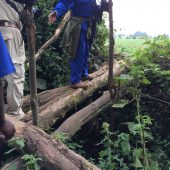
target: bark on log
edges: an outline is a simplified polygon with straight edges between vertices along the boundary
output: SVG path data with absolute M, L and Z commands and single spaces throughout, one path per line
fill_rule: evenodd
M 57 88 L 51 90 L 47 90 L 38 94 L 38 98 L 40 110 L 42 109 L 40 108 L 44 105 L 45 105 L 51 101 L 55 100 L 56 102 L 60 97 L 61 96 L 68 95 L 68 93 L 73 91 L 74 90 L 68 87 L 70 86 L 65 86 Z M 25 113 L 30 111 L 30 97 L 29 95 L 24 97 L 23 106 L 22 105 L 23 109 L 23 110 Z M 28 112 L 27 114 L 29 114 Z
M 68 111 L 74 108 L 75 108 L 75 106 L 80 104 L 85 101 L 88 97 L 92 96 L 94 92 L 103 87 L 107 86 L 108 75 L 108 71 L 105 72 L 105 73 L 100 76 L 89 82 L 88 81 L 88 86 L 89 86 L 87 90 L 84 90 L 80 88 L 74 91 L 73 92 L 73 93 L 65 97 L 60 97 L 60 99 L 47 107 L 47 108 L 39 113 L 39 127 L 46 129 L 50 128 L 56 121 L 64 117 Z M 114 70 L 114 76 L 120 75 L 120 74 L 124 68 L 122 65 L 115 61 Z M 29 118 L 31 118 L 31 115 L 29 115 Z
M 77 112 L 73 115 L 69 117 L 66 121 L 64 121 L 61 125 L 53 134 L 58 133 L 63 133 L 67 135 L 70 138 L 86 123 L 90 120 L 96 116 L 100 113 L 101 113 L 101 110 L 107 106 L 112 104 L 113 103 L 111 99 L 111 97 L 108 91 L 102 95 L 102 96 L 92 103 L 86 107 L 81 110 Z
M 62 86 L 64 87 L 57 88 L 50 90 L 45 91 L 39 94 L 38 93 L 39 107 L 39 112 L 41 112 L 47 108 L 47 107 L 52 105 L 52 104 L 57 102 L 60 98 L 63 98 L 67 96 L 72 94 L 74 90 L 68 86 Z M 24 117 L 23 121 L 26 122 L 30 121 L 32 118 L 32 112 L 30 110 L 30 96 L 26 96 L 24 99 L 23 106 L 23 111 L 26 112 L 27 115 Z M 90 76 L 95 78 L 100 76 L 106 72 L 108 67 L 109 66 L 105 65 L 97 71 L 91 74 L 90 75 Z
M 16 128 L 16 136 L 24 138 L 26 141 L 26 146 L 25 150 L 32 153 L 38 155 L 36 156 L 40 158 L 44 161 L 40 161 L 40 166 L 42 169 L 49 170 L 95 170 L 99 170 L 99 168 L 92 164 L 81 156 L 75 153 L 69 149 L 63 144 L 59 141 L 50 136 L 43 131 L 34 126 L 29 126 L 23 122 L 19 121 L 16 118 L 8 116 L 6 117 L 11 120 L 14 124 Z
M 38 94 L 38 99 L 39 103 L 40 111 L 44 110 L 48 105 L 48 102 L 50 106 L 49 100 L 51 103 L 51 101 L 55 101 L 56 103 L 57 99 L 58 101 L 60 97 L 64 97 L 64 95 L 68 95 L 74 91 L 73 89 L 69 88 L 69 86 L 65 86 L 61 87 L 50 90 L 45 91 Z M 29 96 L 25 96 L 24 99 L 23 104 L 23 108 L 21 108 L 25 111 L 23 112 L 28 112 L 30 111 L 30 96 L 28 95 Z M 95 78 L 96 77 L 98 77 L 105 73 L 108 67 L 109 66 L 105 65 L 97 71 L 89 75 Z M 31 113 L 27 113 L 29 114 Z

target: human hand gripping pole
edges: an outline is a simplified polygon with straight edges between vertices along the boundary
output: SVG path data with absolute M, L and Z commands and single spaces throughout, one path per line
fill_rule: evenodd
M 46 49 L 58 38 L 65 25 L 70 18 L 71 15 L 71 11 L 68 11 L 63 18 L 61 22 L 55 31 L 54 35 L 44 44 L 43 45 L 38 51 L 35 55 L 36 60 L 39 59 L 41 55 L 45 50 Z M 57 20 L 57 15 L 55 12 L 55 14 L 52 12 L 53 13 L 49 14 L 49 22 L 52 23 L 54 22 L 51 22 L 55 20 L 54 19 L 56 17 Z M 53 15 L 56 15 L 56 16 L 54 17 Z
M 50 24 L 54 23 L 57 19 L 57 11 L 54 11 L 50 13 L 48 17 L 49 23 Z

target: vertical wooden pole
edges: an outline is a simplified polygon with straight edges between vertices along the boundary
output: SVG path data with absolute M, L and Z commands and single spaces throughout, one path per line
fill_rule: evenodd
M 13 137 L 15 132 L 15 128 L 11 121 L 5 119 L 4 107 L 4 103 L 3 96 L 4 98 L 3 90 L 2 81 L 0 77 L 0 133 L 1 137 L 4 136 L 4 140 L 8 140 L 12 138 Z M 3 142 L 2 138 L 0 138 L 0 146 L 1 146 Z
M 4 103 L 3 96 L 4 98 L 3 94 L 3 90 L 2 81 L 0 77 L 0 125 L 1 125 L 5 122 L 5 118 L 4 107 Z
M 32 6 L 28 5 L 26 6 L 27 16 L 27 26 L 28 38 L 28 42 L 29 60 L 29 68 L 30 86 L 30 101 L 32 113 L 33 119 L 33 125 L 39 126 L 38 125 L 38 114 L 39 110 L 37 94 L 36 71 L 36 67 L 35 50 L 35 26 L 34 19 L 32 11 Z
M 113 4 L 112 0 L 109 0 L 109 26 L 110 30 L 109 43 L 109 68 L 108 81 L 108 85 L 109 91 L 111 95 L 112 98 L 114 98 L 114 91 L 113 87 L 114 87 L 113 75 L 113 71 L 114 57 L 114 37 L 113 22 Z

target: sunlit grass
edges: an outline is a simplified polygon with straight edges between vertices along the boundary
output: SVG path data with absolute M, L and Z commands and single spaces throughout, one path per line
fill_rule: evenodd
M 115 48 L 116 52 L 118 52 L 119 54 L 119 52 L 131 55 L 132 54 L 137 50 L 145 46 L 143 43 L 146 41 L 143 39 L 122 39 L 124 38 L 120 39 L 116 38 L 115 43 Z

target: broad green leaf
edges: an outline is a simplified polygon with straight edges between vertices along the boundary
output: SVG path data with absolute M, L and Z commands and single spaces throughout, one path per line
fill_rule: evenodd
M 121 74 L 119 78 L 121 80 L 133 80 L 134 78 L 134 77 L 128 74 Z
M 165 70 L 167 71 L 161 71 L 160 74 L 162 75 L 169 76 L 170 74 L 170 70 Z
M 130 152 L 131 148 L 129 142 L 127 142 L 123 141 L 122 143 L 121 141 L 121 146 L 123 151 L 125 155 L 128 155 Z
M 140 158 L 142 154 L 143 151 L 142 148 L 137 148 L 139 149 L 134 149 L 133 153 L 133 157 L 136 158 Z
M 159 170 L 158 162 L 156 161 L 151 161 L 151 165 L 149 166 L 149 170 Z
M 116 102 L 116 103 L 111 106 L 114 108 L 122 108 L 126 105 L 128 104 L 129 100 L 126 100 L 122 99 Z
M 11 138 L 13 139 L 9 140 L 8 144 L 10 145 L 8 146 L 17 146 L 22 149 L 23 148 L 25 147 L 25 140 L 21 138 Z
M 35 157 L 31 154 L 26 154 L 22 156 L 22 159 L 28 161 L 26 160 L 30 160 L 34 158 Z
M 128 125 L 128 127 L 129 131 L 133 133 L 134 134 L 135 134 L 140 131 L 141 127 L 141 125 L 140 124 L 136 124 L 132 122 L 126 122 L 128 123 L 124 123 Z
M 146 131 L 145 129 L 144 134 L 145 138 L 147 139 L 154 140 L 154 138 L 151 132 L 150 131 Z
M 102 151 L 99 153 L 100 157 L 104 157 L 108 155 L 107 151 Z
M 151 84 L 151 81 L 147 80 L 149 79 L 143 78 L 142 81 L 143 84 Z
M 129 134 L 125 133 L 122 133 L 118 135 L 118 139 L 119 138 L 124 141 L 128 142 L 129 140 Z
M 135 158 L 134 163 L 130 164 L 134 167 L 137 168 L 142 168 L 143 167 L 141 161 L 137 158 Z

